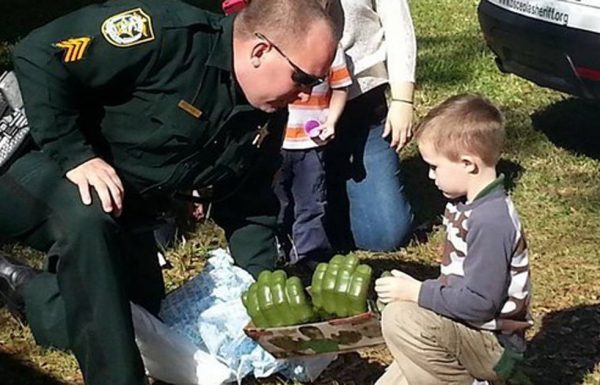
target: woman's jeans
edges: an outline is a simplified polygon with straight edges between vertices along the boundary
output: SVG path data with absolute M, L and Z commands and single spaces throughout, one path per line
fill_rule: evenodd
M 338 125 L 336 139 L 327 149 L 328 202 L 329 206 L 330 237 L 337 251 L 347 251 L 355 247 L 375 251 L 392 251 L 404 245 L 412 230 L 413 212 L 405 194 L 398 155 L 390 146 L 388 138 L 382 138 L 387 113 L 384 86 L 380 86 L 348 102 Z

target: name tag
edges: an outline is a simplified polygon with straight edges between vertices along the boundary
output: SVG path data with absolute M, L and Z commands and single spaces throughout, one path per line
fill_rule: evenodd
M 200 118 L 203 113 L 202 111 L 194 106 L 190 103 L 182 99 L 182 100 L 179 101 L 178 106 L 180 108 L 191 115 L 196 118 Z

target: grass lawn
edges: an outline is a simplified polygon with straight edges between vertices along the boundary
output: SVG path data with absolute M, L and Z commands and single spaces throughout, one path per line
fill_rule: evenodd
M 508 143 L 500 169 L 509 176 L 511 192 L 528 235 L 534 287 L 533 311 L 536 323 L 529 334 L 528 370 L 535 384 L 600 384 L 600 289 L 600 252 L 600 113 L 598 105 L 542 88 L 514 76 L 501 74 L 494 65 L 493 56 L 484 44 L 477 22 L 475 0 L 410 0 L 419 44 L 417 115 L 422 117 L 428 109 L 449 96 L 464 92 L 476 92 L 486 95 L 501 106 L 507 117 Z M 401 154 L 419 224 L 433 224 L 416 237 L 407 248 L 395 253 L 359 253 L 378 270 L 395 266 L 421 277 L 435 275 L 438 251 L 442 238 L 436 219 L 441 214 L 442 198 L 427 178 L 425 166 L 412 145 Z M 29 330 L 16 324 L 4 310 L 0 310 L 0 383 L 9 385 L 81 384 L 82 380 L 75 361 L 69 354 L 36 348 Z M 3 0 L 0 4 L 0 68 L 10 66 L 7 54 L 12 44 L 34 27 L 88 1 L 54 0 L 51 6 L 28 0 Z M 382 373 L 391 356 L 382 348 L 343 356 L 331 366 L 317 382 L 321 384 L 369 384 Z M 223 244 L 221 232 L 209 223 L 200 227 L 187 243 L 170 252 L 174 268 L 166 272 L 168 286 L 172 288 L 198 273 L 207 250 Z M 40 255 L 10 244 L 3 248 L 31 260 L 40 260 Z M 281 379 L 274 378 L 257 382 L 268 384 L 281 383 Z

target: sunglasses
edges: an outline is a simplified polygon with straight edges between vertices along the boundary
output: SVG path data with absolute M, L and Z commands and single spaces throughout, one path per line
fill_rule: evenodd
M 326 78 L 317 76 L 307 73 L 290 60 L 288 56 L 276 45 L 264 35 L 260 33 L 253 34 L 258 38 L 265 41 L 273 48 L 283 57 L 284 57 L 293 69 L 294 71 L 291 76 L 292 80 L 298 85 L 307 87 L 311 88 L 315 86 L 324 82 Z

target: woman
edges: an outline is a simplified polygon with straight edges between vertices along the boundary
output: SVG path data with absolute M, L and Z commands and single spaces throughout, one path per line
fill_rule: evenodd
M 330 204 L 332 239 L 342 250 L 356 246 L 363 249 L 381 251 L 391 251 L 403 245 L 411 232 L 413 215 L 411 207 L 406 197 L 397 153 L 408 143 L 412 134 L 414 76 L 416 59 L 416 41 L 407 0 L 335 0 L 330 5 L 330 11 L 340 27 L 341 43 L 347 55 L 348 64 L 355 80 L 350 88 L 346 108 L 338 127 L 338 134 L 328 154 L 328 171 L 331 195 Z M 347 195 L 347 200 L 339 199 Z

